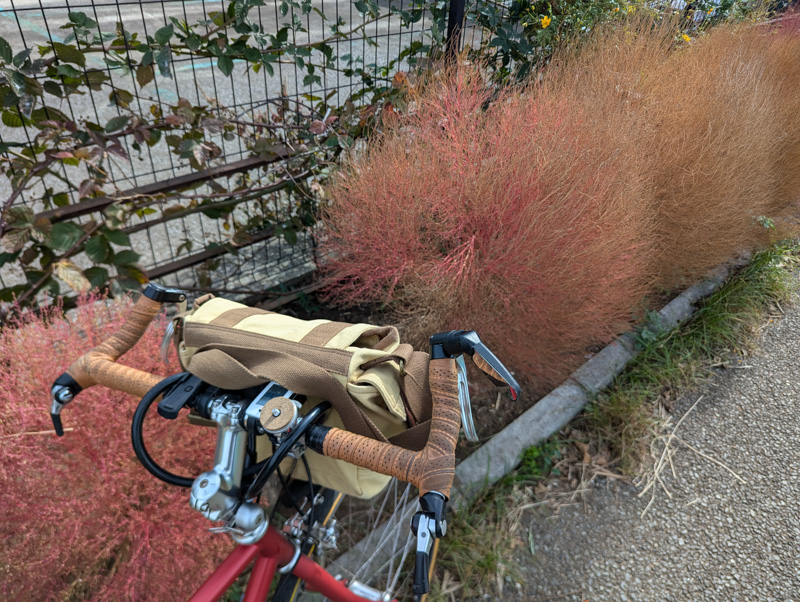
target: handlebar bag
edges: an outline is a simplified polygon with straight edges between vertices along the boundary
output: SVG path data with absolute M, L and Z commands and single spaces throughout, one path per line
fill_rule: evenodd
M 428 354 L 414 351 L 410 345 L 401 343 L 396 327 L 344 323 L 325 320 L 305 320 L 244 305 L 211 295 L 196 299 L 192 310 L 175 318 L 175 340 L 181 367 L 214 386 L 235 391 L 273 381 L 308 398 L 300 412 L 305 413 L 322 400 L 329 400 L 333 406 L 324 424 L 415 450 L 421 450 L 428 438 L 432 402 L 428 382 Z M 313 482 L 355 497 L 370 498 L 380 492 L 389 481 L 389 477 L 307 450 L 306 454 Z M 271 453 L 271 447 L 266 437 L 258 437 L 259 460 Z M 308 478 L 301 463 L 296 465 L 293 476 L 304 480 Z M 282 469 L 290 470 L 293 461 L 288 459 Z

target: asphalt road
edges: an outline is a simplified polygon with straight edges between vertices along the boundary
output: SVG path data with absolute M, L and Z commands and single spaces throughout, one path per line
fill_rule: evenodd
M 800 389 L 800 309 L 795 304 L 781 320 L 769 325 L 761 335 L 758 354 L 718 374 L 704 389 L 687 393 L 675 408 L 676 421 L 703 395 L 676 434 L 708 457 L 716 459 L 747 482 L 740 482 L 730 471 L 680 444 L 674 459 L 675 477 L 669 467 L 661 475 L 671 498 L 658 486 L 656 499 L 644 517 L 640 517 L 651 496 L 637 497 L 640 489 L 617 482 L 598 482 L 584 504 L 564 507 L 557 513 L 527 514 L 522 530 L 525 544 L 517 553 L 519 590 L 510 582 L 507 598 L 523 600 L 688 600 L 800 600 Z M 530 554 L 528 533 L 535 552 Z

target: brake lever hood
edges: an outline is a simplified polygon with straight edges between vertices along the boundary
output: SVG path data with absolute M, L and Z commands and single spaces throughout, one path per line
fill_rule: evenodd
M 507 386 L 512 400 L 517 400 L 521 392 L 520 386 L 503 364 L 481 340 L 476 331 L 470 331 L 457 330 L 438 334 L 431 337 L 432 356 L 436 355 L 435 347 L 440 347 L 445 355 L 451 357 L 463 353 L 470 356 L 478 368 L 497 386 Z

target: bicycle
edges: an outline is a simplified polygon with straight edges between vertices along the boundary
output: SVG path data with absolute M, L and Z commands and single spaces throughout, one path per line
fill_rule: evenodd
M 454 478 L 456 442 L 463 423 L 468 438 L 475 440 L 463 356 L 470 355 L 480 369 L 498 386 L 508 386 L 513 400 L 520 394 L 520 386 L 474 331 L 452 331 L 431 336 L 429 380 L 433 403 L 430 435 L 421 451 L 414 451 L 322 424 L 331 403 L 323 401 L 301 417 L 297 395 L 274 382 L 241 390 L 221 390 L 184 371 L 165 379 L 115 362 L 136 344 L 164 304 L 185 301 L 184 292 L 150 283 L 142 293 L 120 331 L 74 362 L 52 385 L 51 415 L 57 435 L 62 436 L 61 410 L 85 388 L 100 384 L 141 397 L 131 425 L 135 455 L 149 472 L 166 483 L 191 489 L 190 504 L 210 520 L 223 523 L 211 530 L 228 534 L 239 544 L 190 599 L 195 602 L 217 600 L 253 564 L 243 601 L 266 600 L 276 573 L 280 575 L 272 600 L 295 600 L 301 590 L 316 592 L 335 602 L 390 601 L 398 584 L 397 575 L 378 586 L 330 574 L 311 556 L 336 545 L 337 531 L 333 516 L 343 497 L 341 493 L 315 488 L 312 479 L 287 483 L 278 466 L 287 456 L 303 462 L 310 476 L 304 453 L 306 449 L 407 482 L 419 489 L 419 509 L 412 515 L 410 531 L 416 538 L 413 590 L 415 601 L 427 593 L 438 541 L 446 532 L 446 508 Z M 142 436 L 142 425 L 150 407 L 157 402 L 158 415 L 174 420 L 185 407 L 197 418 L 215 424 L 218 430 L 214 468 L 192 479 L 167 472 L 150 457 Z M 281 532 L 271 524 L 277 504 L 269 518 L 260 502 L 262 490 L 274 473 L 280 477 L 285 505 L 297 511 L 285 521 Z M 401 506 L 387 508 L 394 516 L 387 530 L 396 533 L 413 508 L 407 486 Z M 257 463 L 253 458 L 254 438 L 268 436 L 273 444 L 273 455 Z M 393 566 L 402 567 L 410 546 L 402 545 L 402 558 L 387 561 Z M 298 500 L 298 488 L 305 488 L 304 499 Z M 376 571 L 368 563 L 365 571 Z

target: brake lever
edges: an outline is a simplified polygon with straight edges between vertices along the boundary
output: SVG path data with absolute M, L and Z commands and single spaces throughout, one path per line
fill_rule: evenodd
M 493 353 L 481 342 L 474 347 L 472 357 L 473 361 L 480 370 L 497 386 L 509 386 L 510 396 L 516 402 L 522 389 L 511 374 Z
M 55 432 L 59 437 L 64 435 L 63 425 L 61 419 L 60 414 L 64 406 L 71 402 L 74 398 L 83 388 L 66 372 L 59 376 L 56 380 L 51 388 L 52 404 L 50 413 Z
M 429 590 L 429 578 L 431 555 L 436 539 L 444 537 L 447 531 L 447 522 L 445 517 L 447 500 L 443 495 L 437 492 L 428 492 L 419 499 L 420 509 L 412 518 L 411 529 L 417 539 L 417 543 L 415 551 L 415 564 L 413 590 L 415 602 L 421 599 Z
M 508 386 L 511 398 L 516 401 L 521 393 L 520 386 L 511 374 L 494 354 L 486 346 L 475 331 L 454 330 L 449 332 L 436 334 L 431 337 L 430 342 L 432 351 L 431 356 L 433 360 L 439 357 L 453 357 L 462 353 L 470 355 L 478 368 L 495 384 L 499 386 Z

